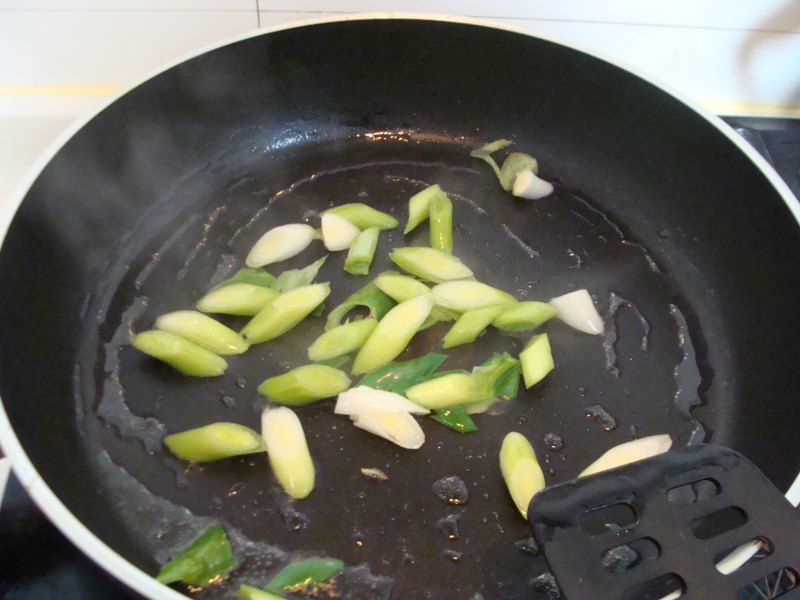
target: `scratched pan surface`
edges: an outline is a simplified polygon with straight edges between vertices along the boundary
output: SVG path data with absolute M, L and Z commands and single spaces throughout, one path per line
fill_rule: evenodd
M 76 134 L 46 167 L 21 204 L 0 252 L 0 394 L 20 445 L 51 490 L 93 534 L 146 574 L 213 520 L 227 525 L 241 564 L 231 579 L 196 595 L 222 598 L 244 581 L 260 586 L 286 560 L 312 554 L 340 557 L 348 566 L 337 593 L 352 598 L 543 598 L 541 561 L 520 549 L 531 532 L 508 500 L 497 466 L 498 445 L 508 430 L 522 431 L 532 440 L 553 483 L 573 477 L 598 453 L 631 437 L 667 432 L 681 445 L 708 439 L 743 451 L 783 488 L 800 468 L 800 442 L 786 423 L 798 422 L 798 263 L 792 255 L 800 240 L 788 202 L 764 174 L 717 126 L 648 82 L 581 52 L 521 34 L 456 23 L 395 20 L 330 23 L 271 33 L 225 46 L 169 69 L 120 98 Z M 291 504 L 274 483 L 264 455 L 188 468 L 168 455 L 159 441 L 167 433 L 226 419 L 257 428 L 264 401 L 254 389 L 263 379 L 305 362 L 305 348 L 322 331 L 323 319 L 309 319 L 288 335 L 231 359 L 227 374 L 211 380 L 189 379 L 135 352 L 127 343 L 128 332 L 146 329 L 163 312 L 190 307 L 206 289 L 240 267 L 250 246 L 268 227 L 287 222 L 318 222 L 319 212 L 336 203 L 362 201 L 404 220 L 406 200 L 432 182 L 448 191 L 455 205 L 455 251 L 481 280 L 529 299 L 546 299 L 579 288 L 590 289 L 607 321 L 606 337 L 586 336 L 555 322 L 547 326 L 558 368 L 541 384 L 476 419 L 480 431 L 463 436 L 423 418 L 427 441 L 420 451 L 406 451 L 352 427 L 327 401 L 299 409 L 319 475 L 311 497 Z M 556 183 L 556 194 L 537 202 L 517 201 L 502 191 L 486 165 L 469 157 L 469 149 L 504 136 L 538 157 L 542 176 Z M 471 367 L 497 351 L 519 352 L 526 337 L 490 332 L 474 345 L 452 351 L 445 367 Z M 368 280 L 343 273 L 343 255 L 331 254 L 317 279 L 331 282 L 330 308 Z M 400 230 L 382 234 L 371 275 L 391 267 L 385 255 L 392 246 L 427 244 L 425 228 L 404 238 Z M 465 504 L 450 505 L 433 493 L 434 482 L 459 477 L 469 493 Z M 419 333 L 404 357 L 438 349 L 447 324 Z M 325 253 L 319 243 L 271 271 L 305 265 Z M 363 466 L 382 469 L 389 481 L 378 483 L 361 474 Z M 549 432 L 560 436 L 564 447 L 555 451 L 544 442 Z M 599 406 L 613 419 L 588 418 L 586 409 Z

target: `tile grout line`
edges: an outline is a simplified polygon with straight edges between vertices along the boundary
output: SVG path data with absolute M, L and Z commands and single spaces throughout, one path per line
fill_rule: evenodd
M 261 29 L 261 15 L 260 4 L 259 0 L 255 0 L 256 10 L 257 24 L 257 28 Z

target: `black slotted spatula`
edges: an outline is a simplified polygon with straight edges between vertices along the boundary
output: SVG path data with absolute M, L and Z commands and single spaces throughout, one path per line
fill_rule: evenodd
M 684 599 L 701 600 L 800 599 L 800 513 L 750 461 L 733 450 L 712 443 L 680 449 L 603 473 L 546 488 L 531 500 L 527 516 L 562 594 L 568 600 L 641 600 Z M 738 554 L 752 558 L 736 560 L 731 553 L 739 547 Z

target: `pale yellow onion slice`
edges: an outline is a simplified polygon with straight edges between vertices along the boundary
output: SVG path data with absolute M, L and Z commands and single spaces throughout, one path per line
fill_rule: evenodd
M 308 496 L 314 487 L 315 477 L 315 468 L 308 447 L 305 434 L 299 419 L 292 409 L 285 407 L 267 408 L 262 414 L 262 432 L 273 473 L 280 484 L 291 497 L 298 499 Z
M 558 312 L 558 317 L 568 325 L 582 332 L 594 335 L 602 334 L 604 330 L 604 321 L 597 311 L 590 295 L 586 289 L 581 289 L 552 299 L 550 303 Z
M 339 394 L 334 410 L 335 414 L 358 416 L 363 413 L 372 411 L 393 412 L 404 412 L 421 415 L 429 414 L 429 410 L 416 404 L 398 393 L 380 390 L 366 386 L 357 386 Z
M 295 256 L 307 248 L 316 235 L 315 229 L 309 225 L 296 223 L 278 226 L 267 231 L 255 244 L 250 251 L 245 261 L 248 267 L 259 267 L 289 259 Z
M 406 412 L 395 412 L 374 410 L 359 413 L 350 417 L 355 426 L 394 443 L 399 446 L 408 449 L 419 449 L 425 441 L 425 435 L 419 424 L 412 415 Z
M 361 231 L 356 226 L 344 218 L 338 215 L 330 213 L 324 213 L 321 218 L 321 226 L 323 242 L 326 248 L 330 251 L 340 251 L 350 248 L 353 241 Z
M 594 474 L 655 456 L 668 451 L 672 444 L 672 440 L 669 434 L 658 434 L 620 444 L 608 450 L 579 474 L 580 477 Z
M 525 199 L 533 200 L 543 198 L 549 195 L 555 190 L 551 183 L 540 178 L 530 170 L 524 170 L 517 175 L 514 181 L 512 191 L 512 195 Z

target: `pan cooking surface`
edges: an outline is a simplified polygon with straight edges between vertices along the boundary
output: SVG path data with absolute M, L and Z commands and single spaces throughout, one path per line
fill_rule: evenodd
M 312 554 L 336 556 L 349 566 L 344 587 L 351 598 L 381 598 L 392 585 L 394 598 L 522 598 L 548 594 L 538 558 L 525 552 L 529 529 L 513 508 L 498 472 L 497 454 L 502 436 L 512 428 L 526 433 L 545 463 L 549 483 L 571 478 L 604 449 L 633 437 L 668 431 L 680 446 L 704 438 L 735 448 L 753 461 L 781 488 L 798 472 L 798 438 L 786 424 L 798 421 L 800 264 L 790 250 L 800 245 L 800 231 L 786 201 L 747 156 L 702 116 L 648 82 L 598 59 L 545 40 L 474 25 L 404 20 L 327 23 L 257 36 L 208 52 L 152 78 L 103 110 L 60 150 L 30 189 L 4 240 L 0 260 L 0 345 L 0 394 L 14 432 L 44 482 L 73 514 L 112 549 L 148 573 L 213 520 L 227 525 L 243 564 L 231 580 L 200 595 L 220 595 L 243 580 L 259 586 L 290 557 Z M 455 251 L 481 279 L 524 298 L 545 299 L 585 286 L 594 294 L 611 332 L 604 338 L 582 335 L 557 322 L 547 324 L 558 368 L 534 389 L 476 420 L 480 431 L 462 436 L 424 418 L 427 443 L 417 452 L 401 450 L 333 415 L 331 401 L 298 409 L 318 471 L 317 489 L 305 500 L 289 504 L 272 480 L 264 455 L 188 468 L 163 451 L 162 435 L 223 419 L 256 426 L 263 401 L 254 390 L 263 379 L 304 362 L 306 346 L 323 328 L 314 318 L 283 337 L 231 359 L 227 375 L 211 380 L 192 380 L 136 352 L 126 343 L 130 332 L 149 328 L 160 313 L 190 308 L 201 294 L 236 268 L 261 232 L 280 223 L 309 220 L 330 205 L 361 200 L 405 220 L 406 200 L 427 183 L 439 183 L 455 201 Z M 538 202 L 517 201 L 502 191 L 487 166 L 468 156 L 469 149 L 503 136 L 539 159 L 543 177 L 556 182 L 556 195 Z M 497 349 L 517 353 L 524 339 L 490 332 L 475 345 L 453 351 L 443 368 L 472 367 Z M 318 279 L 332 284 L 329 308 L 367 281 L 344 274 L 340 254 L 329 258 Z M 470 494 L 465 504 L 448 505 L 431 490 L 436 480 L 458 476 Z M 404 240 L 398 231 L 382 235 L 373 275 L 390 266 L 385 257 L 390 246 L 427 243 L 425 229 Z M 446 324 L 418 334 L 406 355 L 438 349 Z M 272 271 L 307 265 L 323 253 L 319 243 Z M 390 481 L 377 483 L 361 475 L 361 467 L 380 467 Z M 599 404 L 617 425 L 584 415 Z M 563 438 L 562 450 L 550 450 L 544 440 L 550 432 Z
M 78 398 L 88 453 L 139 548 L 142 566 L 149 571 L 213 520 L 231 528 L 243 564 L 228 581 L 199 595 L 212 597 L 246 582 L 262 585 L 270 573 L 296 553 L 339 557 L 352 567 L 341 584 L 345 596 L 370 598 L 394 586 L 394 597 L 528 597 L 541 582 L 542 560 L 522 550 L 530 530 L 509 499 L 497 467 L 499 444 L 507 431 L 523 431 L 533 442 L 552 483 L 571 478 L 609 446 L 640 436 L 669 432 L 680 445 L 703 439 L 703 428 L 687 412 L 701 382 L 678 291 L 644 248 L 597 206 L 560 185 L 555 195 L 537 202 L 521 201 L 502 191 L 485 163 L 469 158 L 469 145 L 429 141 L 419 134 L 387 139 L 346 139 L 294 146 L 275 156 L 255 155 L 245 167 L 220 162 L 175 188 L 168 205 L 188 203 L 186 209 L 168 219 L 155 209 L 126 242 L 137 249 L 135 257 L 113 257 L 103 294 L 93 299 L 89 310 L 99 321 L 82 346 Z M 130 348 L 128 333 L 150 328 L 158 314 L 191 307 L 207 289 L 242 266 L 244 256 L 261 233 L 278 224 L 305 221 L 318 226 L 319 213 L 333 204 L 360 200 L 405 221 L 407 198 L 431 183 L 440 183 L 454 201 L 455 251 L 481 280 L 512 292 L 520 299 L 545 299 L 583 287 L 595 294 L 609 326 L 606 336 L 587 336 L 555 321 L 548 326 L 557 367 L 543 383 L 475 418 L 480 431 L 462 436 L 428 419 L 421 419 L 428 440 L 420 451 L 405 450 L 353 427 L 347 419 L 333 414 L 330 400 L 298 409 L 318 471 L 317 487 L 309 498 L 291 503 L 273 480 L 264 454 L 192 467 L 172 458 L 160 442 L 163 435 L 217 421 L 234 421 L 258 429 L 265 401 L 254 389 L 264 379 L 306 362 L 305 349 L 323 329 L 324 318 L 310 318 L 290 333 L 230 359 L 226 375 L 207 380 L 188 378 Z M 491 331 L 476 343 L 451 350 L 443 368 L 470 368 L 498 350 L 518 354 L 529 335 Z M 343 273 L 344 252 L 330 255 L 317 280 L 332 282 L 329 309 L 370 279 Z M 401 228 L 383 233 L 370 277 L 392 267 L 386 256 L 391 246 L 428 244 L 425 226 L 403 238 Z M 441 349 L 441 338 L 450 326 L 446 322 L 417 335 L 402 359 Z M 435 481 L 454 476 L 464 483 L 469 497 L 462 505 L 447 504 L 432 490 Z M 306 265 L 326 252 L 317 241 L 297 258 L 270 267 L 271 272 Z M 360 473 L 363 467 L 381 468 L 390 480 L 377 483 Z M 553 451 L 544 439 L 550 432 L 561 437 L 564 447 Z M 238 329 L 247 318 L 221 318 Z M 277 184 L 273 172 L 288 171 Z M 597 416 L 597 405 L 609 414 Z

